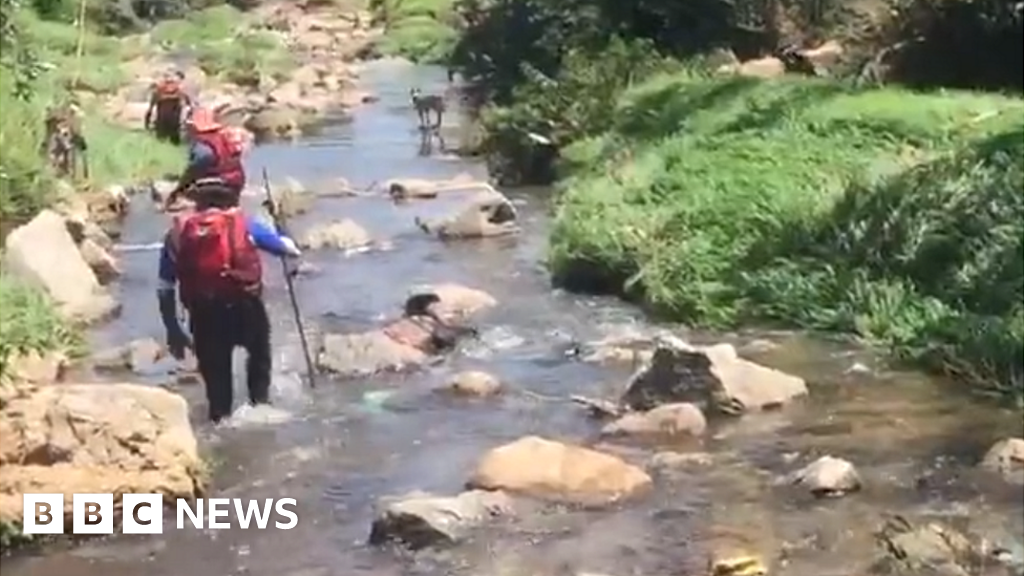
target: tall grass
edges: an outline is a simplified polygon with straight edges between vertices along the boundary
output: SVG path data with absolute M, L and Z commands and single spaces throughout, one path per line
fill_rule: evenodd
M 718 328 L 753 321 L 774 321 L 814 328 L 846 331 L 891 348 L 899 357 L 917 359 L 1019 396 L 1024 392 L 1024 251 L 1024 102 L 999 96 L 956 92 L 921 94 L 893 89 L 855 90 L 838 84 L 802 79 L 767 81 L 672 75 L 651 80 L 623 97 L 607 132 L 568 148 L 564 165 L 570 169 L 558 207 L 550 254 L 556 281 L 573 288 L 617 292 L 644 303 L 661 315 Z
M 21 283 L 5 274 L 0 274 L 0 384 L 3 384 L 8 372 L 10 361 L 18 355 L 36 352 L 42 353 L 58 350 L 66 352 L 76 352 L 82 343 L 79 333 L 68 325 L 57 313 L 53 304 L 46 296 L 30 286 Z

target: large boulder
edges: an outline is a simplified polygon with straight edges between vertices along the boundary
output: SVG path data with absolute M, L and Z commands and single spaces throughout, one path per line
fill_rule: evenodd
M 471 489 L 504 490 L 544 499 L 593 505 L 612 503 L 636 494 L 650 486 L 652 481 L 646 472 L 612 455 L 582 447 L 530 436 L 491 450 L 481 459 L 466 486 Z
M 329 334 L 325 336 L 317 357 L 318 367 L 343 377 L 353 377 L 368 376 L 385 372 L 398 372 L 417 367 L 427 361 L 428 357 L 423 351 L 397 342 L 379 330 L 350 334 Z
M 4 269 L 17 277 L 43 290 L 54 300 L 63 316 L 71 320 L 89 323 L 110 317 L 120 311 L 120 306 L 108 291 L 101 286 L 95 274 L 83 257 L 69 232 L 63 217 L 51 210 L 44 210 L 27 224 L 12 231 L 7 238 L 4 259 Z
M 473 490 L 451 497 L 437 496 L 417 491 L 398 498 L 388 498 L 383 500 L 372 526 L 369 541 L 371 545 L 380 545 L 389 542 L 398 542 L 413 550 L 434 546 L 444 546 L 456 544 L 464 538 L 471 529 L 494 517 L 508 515 L 512 510 L 512 501 L 505 493 Z
M 9 386 L 0 391 L 0 508 L 0 521 L 20 521 L 22 516 L 22 495 L 27 492 L 60 493 L 65 494 L 65 514 L 69 523 L 73 493 L 114 493 L 117 501 L 123 493 L 162 493 L 172 505 L 176 498 L 191 498 L 202 490 L 201 463 L 188 417 L 188 405 L 182 397 L 162 389 L 132 384 L 68 384 L 59 386 Z
M 503 236 L 516 233 L 520 230 L 518 223 L 518 213 L 509 199 L 501 193 L 494 190 L 475 193 L 458 212 L 449 217 L 430 222 L 417 220 L 417 224 L 426 232 L 434 234 L 443 239 L 459 239 Z
M 1006 438 L 993 445 L 985 455 L 981 463 L 982 468 L 1002 474 L 1006 479 L 1017 483 L 1024 484 L 1024 438 Z
M 651 360 L 634 375 L 621 401 L 630 410 L 648 410 L 663 404 L 690 402 L 705 406 L 707 410 L 732 415 L 778 407 L 808 393 L 805 382 L 800 378 L 739 358 L 733 345 L 723 344 L 708 347 L 692 346 L 674 337 L 661 337 Z

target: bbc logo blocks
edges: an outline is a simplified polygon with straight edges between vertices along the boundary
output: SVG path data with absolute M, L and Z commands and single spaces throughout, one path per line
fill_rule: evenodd
M 72 502 L 72 534 L 82 534 L 109 535 L 114 533 L 114 520 L 117 510 L 113 494 L 74 494 Z M 40 534 L 65 534 L 64 494 L 25 494 L 23 498 L 23 533 L 27 535 Z M 122 532 L 126 534 L 159 534 L 163 532 L 163 496 L 159 494 L 125 494 L 122 498 Z

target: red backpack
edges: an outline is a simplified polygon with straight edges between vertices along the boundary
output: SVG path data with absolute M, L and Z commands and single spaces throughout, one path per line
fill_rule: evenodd
M 211 209 L 198 212 L 176 219 L 176 261 L 182 302 L 187 305 L 198 299 L 233 299 L 248 294 L 258 295 L 262 287 L 262 267 L 259 254 L 250 236 L 244 215 L 237 209 L 221 210 Z

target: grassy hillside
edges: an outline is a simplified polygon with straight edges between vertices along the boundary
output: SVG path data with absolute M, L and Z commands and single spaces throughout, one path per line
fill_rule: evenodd
M 371 0 L 370 6 L 376 16 L 385 26 L 385 34 L 377 47 L 384 55 L 405 57 L 417 62 L 436 63 L 444 62 L 458 38 L 454 8 L 455 0 Z
M 679 74 L 657 77 L 623 96 L 607 132 L 568 147 L 564 159 L 571 175 L 564 183 L 551 244 L 551 261 L 557 282 L 573 288 L 619 293 L 642 302 L 660 315 L 709 326 L 728 326 L 751 321 L 774 321 L 805 327 L 849 332 L 890 347 L 898 356 L 923 360 L 1019 396 L 1024 388 L 1021 360 L 1024 355 L 1024 194 L 1024 103 L 1017 99 L 963 92 L 924 94 L 894 89 L 854 90 L 839 84 L 803 79 L 717 79 Z

